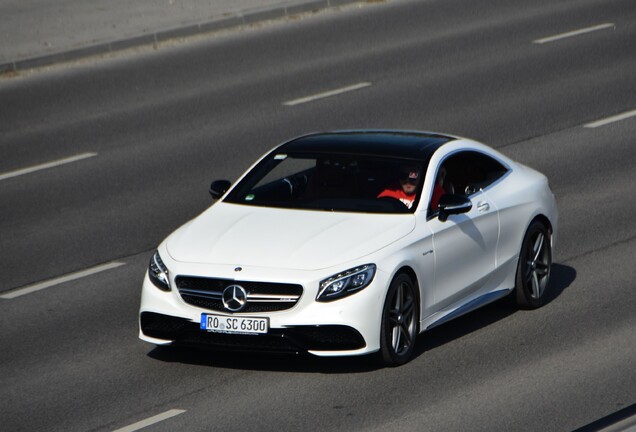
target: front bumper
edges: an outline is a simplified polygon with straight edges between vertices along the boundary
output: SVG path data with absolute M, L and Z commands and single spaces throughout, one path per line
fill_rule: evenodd
M 250 351 L 295 353 L 317 351 L 353 351 L 362 349 L 366 345 L 362 336 L 359 332 L 350 327 L 339 325 L 307 326 L 298 326 L 280 329 L 272 329 L 265 335 L 228 334 L 208 332 L 200 330 L 199 324 L 183 318 L 149 312 L 143 312 L 140 316 L 140 330 L 143 335 L 159 340 L 171 340 L 173 345 L 202 347 L 226 351 Z
M 388 276 L 378 269 L 372 283 L 363 290 L 345 298 L 325 303 L 315 301 L 318 284 L 330 272 L 285 272 L 286 282 L 297 283 L 303 286 L 303 294 L 295 306 L 285 311 L 231 314 L 201 308 L 185 302 L 173 283 L 173 290 L 167 292 L 157 289 L 146 276 L 143 283 L 139 322 L 140 327 L 139 336 L 142 340 L 159 345 L 171 345 L 192 346 L 227 351 L 285 352 L 293 353 L 306 352 L 320 356 L 337 356 L 366 354 L 379 350 L 381 314 L 388 284 Z M 203 312 L 229 316 L 268 317 L 270 324 L 268 335 L 229 334 L 208 332 L 200 329 L 200 318 Z M 267 274 L 265 278 L 254 275 L 253 280 L 264 280 L 281 281 L 278 275 Z M 224 273 L 223 269 L 215 269 L 215 275 Z

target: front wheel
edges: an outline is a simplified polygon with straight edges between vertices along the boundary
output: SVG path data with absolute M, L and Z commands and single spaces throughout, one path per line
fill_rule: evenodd
M 545 225 L 538 221 L 534 221 L 528 229 L 522 243 L 517 270 L 515 288 L 515 296 L 517 305 L 522 308 L 529 309 L 535 309 L 546 303 L 546 294 L 549 280 L 552 256 L 551 255 L 550 233 Z
M 407 274 L 399 274 L 394 279 L 389 288 L 382 313 L 380 353 L 382 362 L 388 366 L 397 366 L 407 363 L 412 355 L 417 334 L 419 311 L 415 284 Z

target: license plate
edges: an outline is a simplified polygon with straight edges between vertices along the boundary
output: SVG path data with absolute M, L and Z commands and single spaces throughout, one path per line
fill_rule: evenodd
M 265 334 L 268 332 L 269 324 L 269 318 L 243 317 L 236 317 L 215 315 L 205 314 L 201 314 L 201 319 L 200 326 L 201 330 L 212 332 L 238 334 Z

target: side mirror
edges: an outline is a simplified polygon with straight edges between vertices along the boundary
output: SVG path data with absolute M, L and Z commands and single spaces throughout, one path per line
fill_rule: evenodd
M 445 222 L 448 218 L 449 215 L 466 213 L 472 209 L 472 203 L 470 199 L 463 195 L 449 194 L 441 196 L 439 203 L 439 213 L 438 218 L 441 222 Z
M 210 187 L 209 192 L 213 199 L 218 199 L 225 194 L 230 187 L 231 186 L 231 182 L 227 180 L 217 180 L 212 183 Z

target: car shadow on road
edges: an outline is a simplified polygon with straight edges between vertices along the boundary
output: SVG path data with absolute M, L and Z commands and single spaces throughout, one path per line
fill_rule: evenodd
M 445 344 L 458 339 L 495 323 L 519 311 L 511 295 L 499 300 L 424 333 L 418 340 L 415 349 L 414 358 Z M 573 282 L 576 278 L 577 273 L 574 268 L 566 265 L 553 263 L 551 269 L 551 275 L 546 299 L 547 305 L 560 296 Z
M 187 348 L 157 347 L 148 353 L 148 357 L 165 362 L 172 362 L 219 368 L 279 372 L 338 374 L 364 373 L 384 368 L 375 355 L 346 357 L 324 358 L 309 355 L 245 353 L 223 353 Z M 415 346 L 414 359 L 429 351 L 458 339 L 503 319 L 519 311 L 508 297 L 489 305 L 428 331 L 419 337 Z M 569 287 L 576 278 L 576 269 L 560 264 L 552 264 L 548 303 L 559 297 L 563 291 Z
M 306 354 L 280 354 L 258 353 L 228 352 L 218 352 L 199 349 L 180 347 L 176 348 L 170 347 L 157 347 L 148 353 L 148 357 L 165 362 L 174 362 L 202 366 L 208 366 L 217 368 L 273 372 L 300 373 L 347 374 L 369 372 L 383 367 L 373 356 L 364 356 L 325 358 L 317 357 Z

